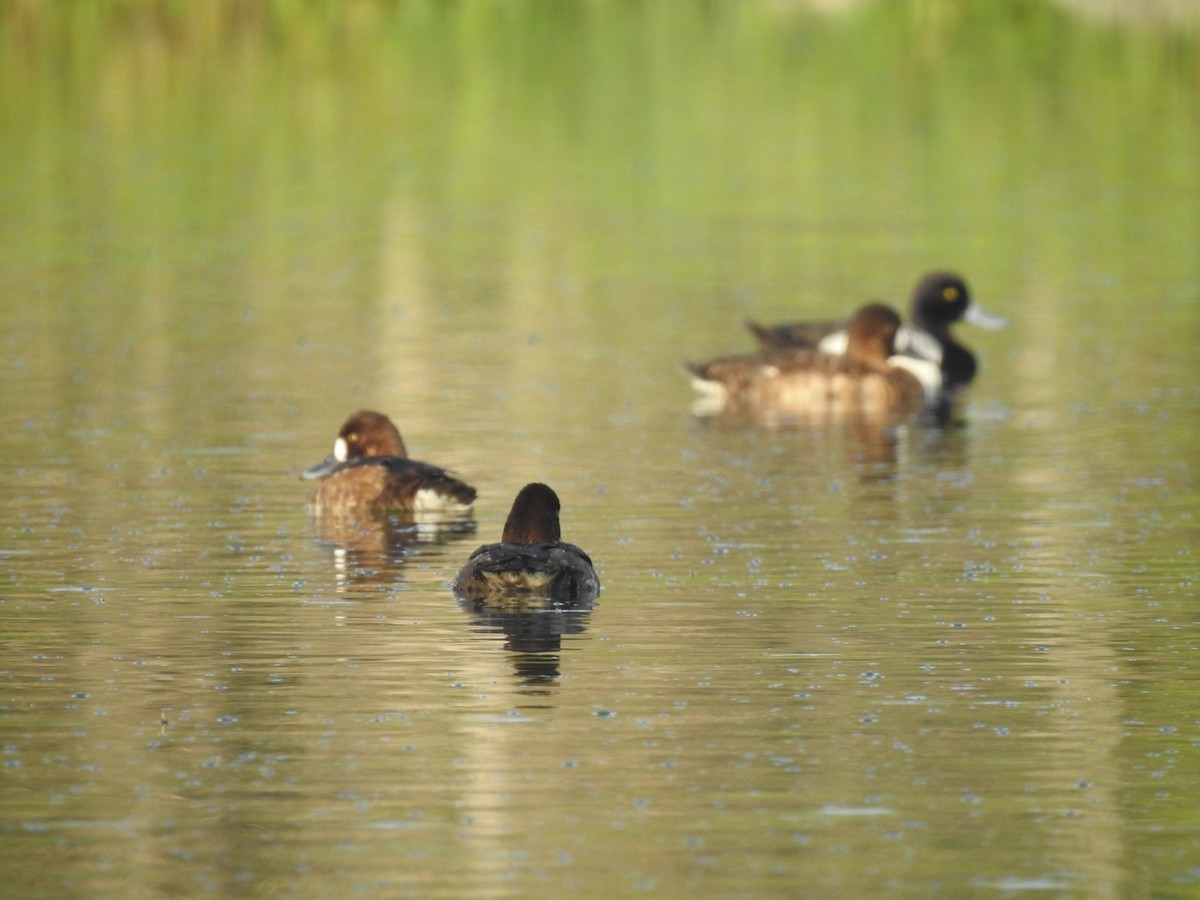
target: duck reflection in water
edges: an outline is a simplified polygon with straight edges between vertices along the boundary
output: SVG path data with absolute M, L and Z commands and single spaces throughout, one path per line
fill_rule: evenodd
M 504 647 L 515 655 L 514 662 L 520 681 L 528 687 L 543 686 L 558 678 L 562 635 L 582 634 L 601 586 L 589 556 L 581 548 L 561 540 L 559 499 L 553 490 L 540 482 L 526 485 L 516 497 L 505 524 L 501 541 L 475 549 L 453 582 L 453 591 L 476 624 L 491 632 L 501 632 L 508 637 Z
M 697 421 L 702 428 L 715 434 L 733 434 L 750 431 L 778 434 L 787 447 L 778 447 L 788 458 L 803 460 L 806 468 L 811 471 L 818 461 L 828 461 L 834 469 L 847 462 L 856 481 L 863 484 L 892 482 L 897 478 L 902 445 L 906 449 L 913 443 L 910 435 L 901 429 L 869 421 L 857 420 L 816 424 L 803 418 L 768 415 L 743 410 L 714 416 L 700 417 Z
M 460 599 L 476 632 L 482 634 L 504 634 L 503 649 L 510 653 L 517 681 L 529 693 L 548 694 L 561 675 L 562 637 L 584 634 L 594 605 L 592 601 L 574 605 L 548 602 L 541 608 L 526 607 L 516 611 L 496 608 L 484 601 Z
M 307 506 L 320 538 L 332 544 L 339 578 L 354 583 L 372 582 L 385 583 L 394 579 L 395 569 L 421 544 L 445 542 L 475 532 L 471 509 L 477 491 L 439 467 L 409 458 L 399 430 L 386 415 L 370 410 L 359 410 L 346 419 L 338 432 L 331 455 L 302 472 L 301 479 L 317 481 L 309 495 Z
M 310 518 L 316 539 L 331 549 L 335 574 L 339 583 L 345 586 L 370 584 L 389 585 L 396 581 L 401 568 L 410 556 L 419 554 L 423 549 L 460 540 L 476 532 L 474 520 L 429 521 L 411 513 L 396 512 L 365 517 L 332 510 L 312 511 Z

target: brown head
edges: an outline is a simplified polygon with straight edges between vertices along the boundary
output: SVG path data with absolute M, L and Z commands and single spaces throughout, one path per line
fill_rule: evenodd
M 366 457 L 406 457 L 407 453 L 399 431 L 386 415 L 368 410 L 360 410 L 349 417 L 342 426 L 335 441 L 332 453 L 325 459 L 302 472 L 301 478 L 310 480 L 323 478 L 338 469 L 345 462 Z
M 848 341 L 846 355 L 860 363 L 876 368 L 887 364 L 888 358 L 894 355 L 895 338 L 901 323 L 900 317 L 891 307 L 881 303 L 871 303 L 861 308 L 852 319 L 847 329 Z
M 399 431 L 387 416 L 371 410 L 360 410 L 349 417 L 339 431 L 334 453 L 341 461 L 362 457 L 373 457 L 384 456 L 407 457 L 406 449 Z
M 533 544 L 560 540 L 561 534 L 559 521 L 560 501 L 554 491 L 543 483 L 530 483 L 521 490 L 514 501 L 503 530 L 502 541 L 506 543 Z

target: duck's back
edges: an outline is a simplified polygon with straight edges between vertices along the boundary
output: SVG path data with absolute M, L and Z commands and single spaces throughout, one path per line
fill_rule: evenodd
M 346 463 L 320 480 L 314 487 L 309 500 L 310 508 L 317 512 L 329 509 L 343 510 L 356 508 L 373 513 L 392 511 L 437 512 L 463 512 L 469 509 L 476 496 L 476 490 L 437 466 L 402 457 L 370 457 Z
M 592 601 L 599 593 L 599 579 L 587 554 L 577 546 L 562 540 L 533 544 L 498 543 L 481 546 L 472 554 L 454 582 L 455 593 L 469 600 L 517 595 L 537 596 L 568 602 Z
M 751 321 L 746 321 L 746 326 L 754 335 L 762 349 L 767 351 L 788 350 L 806 348 L 817 349 L 828 336 L 845 328 L 845 321 L 824 320 L 786 323 L 773 326 L 764 326 Z

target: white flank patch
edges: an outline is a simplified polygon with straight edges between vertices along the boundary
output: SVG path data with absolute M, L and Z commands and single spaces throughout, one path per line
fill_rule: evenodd
M 905 354 L 940 363 L 942 356 L 942 348 L 937 339 L 923 330 L 907 326 L 900 326 L 895 338 L 895 350 L 897 354 Z M 848 333 L 843 330 L 829 334 L 819 342 L 818 347 L 821 353 L 838 356 L 844 355 L 848 347 Z
M 693 377 L 691 382 L 698 395 L 693 402 L 693 414 L 699 416 L 715 415 L 723 410 L 729 398 L 729 394 L 725 385 L 717 381 Z
M 449 495 L 443 494 L 433 489 L 423 488 L 416 492 L 413 502 L 413 508 L 416 512 L 461 513 L 470 509 L 470 504 L 465 504 Z
M 728 392 L 726 386 L 722 383 L 715 380 L 705 379 L 698 376 L 693 376 L 691 380 L 692 387 L 700 394 L 706 397 L 712 397 L 724 399 Z
M 921 384 L 926 404 L 935 401 L 941 391 L 943 382 L 940 366 L 934 362 L 903 355 L 898 355 L 889 358 L 889 364 L 907 371 L 914 375 Z
M 917 357 L 940 364 L 943 354 L 943 349 L 939 341 L 928 332 L 907 326 L 902 326 L 898 331 L 895 342 L 896 353 Z
M 819 352 L 829 355 L 840 356 L 844 354 L 848 345 L 848 336 L 845 330 L 830 333 L 819 342 L 818 346 Z

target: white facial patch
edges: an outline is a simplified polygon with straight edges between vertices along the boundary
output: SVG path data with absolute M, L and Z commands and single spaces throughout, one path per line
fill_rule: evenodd
M 346 441 L 343 438 L 339 437 L 335 440 L 333 452 L 334 457 L 340 462 L 344 462 L 347 460 L 348 452 Z

